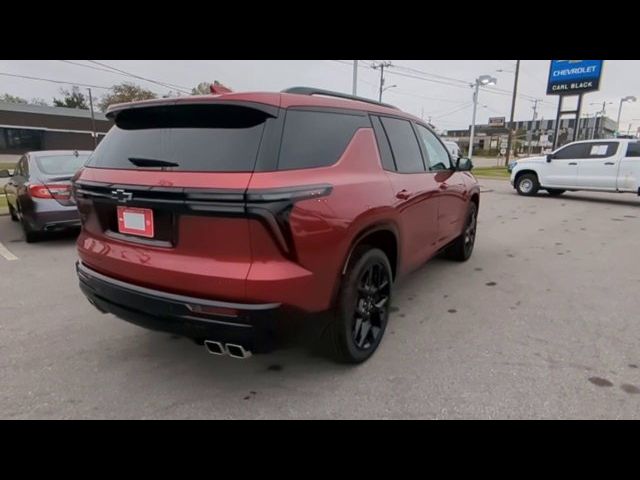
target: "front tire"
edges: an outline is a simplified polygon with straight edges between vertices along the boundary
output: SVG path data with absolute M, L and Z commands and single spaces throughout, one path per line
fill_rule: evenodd
M 377 349 L 385 331 L 389 316 L 393 278 L 389 260 L 382 250 L 362 245 L 354 250 L 347 270 L 342 280 L 334 319 L 329 326 L 327 333 L 330 352 L 335 360 L 342 363 L 359 364 L 370 358 Z
M 471 257 L 475 243 L 477 228 L 477 220 L 478 206 L 473 202 L 471 201 L 464 229 L 462 233 L 446 251 L 446 255 L 449 259 L 462 262 L 466 261 Z
M 527 173 L 518 177 L 516 181 L 516 189 L 519 194 L 525 196 L 532 196 L 536 195 L 540 187 L 538 179 L 536 174 L 531 173 Z

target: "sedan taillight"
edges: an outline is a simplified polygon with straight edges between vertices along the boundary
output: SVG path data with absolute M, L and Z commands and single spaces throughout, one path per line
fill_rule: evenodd
M 70 199 L 71 193 L 71 186 L 68 184 L 33 184 L 29 186 L 29 193 L 32 198 L 51 199 L 66 200 Z

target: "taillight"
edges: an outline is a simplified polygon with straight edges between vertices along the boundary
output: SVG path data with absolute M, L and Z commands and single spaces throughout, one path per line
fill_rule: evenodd
M 71 186 L 68 184 L 33 184 L 29 186 L 29 193 L 32 198 L 51 199 L 66 200 L 70 199 L 71 193 Z

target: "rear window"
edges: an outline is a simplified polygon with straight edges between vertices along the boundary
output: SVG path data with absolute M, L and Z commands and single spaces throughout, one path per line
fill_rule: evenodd
M 358 129 L 364 127 L 371 127 L 368 117 L 364 115 L 356 115 L 328 112 L 293 110 L 288 110 L 286 117 L 278 166 L 280 170 L 311 168 L 329 166 L 337 162 Z
M 125 110 L 117 116 L 116 123 L 91 156 L 87 166 L 99 168 L 122 169 L 162 168 L 173 171 L 236 172 L 253 171 L 265 124 L 270 115 L 265 112 L 248 107 L 233 105 L 188 105 L 184 106 L 167 106 Z
M 37 157 L 35 160 L 39 171 L 47 175 L 72 175 L 84 165 L 89 156 L 87 155 L 77 155 L 70 154 L 68 155 L 56 155 Z

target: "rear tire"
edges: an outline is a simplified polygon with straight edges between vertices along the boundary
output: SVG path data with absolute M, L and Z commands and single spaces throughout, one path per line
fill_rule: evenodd
M 393 278 L 389 260 L 382 250 L 366 246 L 360 246 L 354 250 L 347 270 L 342 280 L 334 318 L 325 331 L 327 346 L 332 357 L 340 363 L 360 364 L 370 358 L 377 349 L 384 334 L 388 322 Z
M 538 180 L 537 175 L 531 173 L 527 173 L 518 177 L 516 181 L 516 189 L 519 194 L 525 196 L 532 196 L 536 195 L 540 187 Z
M 563 194 L 567 190 L 559 189 L 547 189 L 547 193 L 551 196 L 559 196 Z
M 464 229 L 462 233 L 447 249 L 445 253 L 446 257 L 452 260 L 462 262 L 466 261 L 472 256 L 477 230 L 477 216 L 478 210 L 477 205 L 473 202 L 471 202 L 467 216 Z
M 10 217 L 12 221 L 17 222 L 19 219 L 15 211 L 11 205 L 9 204 L 8 206 Z
M 40 233 L 31 229 L 24 217 L 21 220 L 21 225 L 24 233 L 25 241 L 28 243 L 32 243 L 37 242 L 40 238 Z

